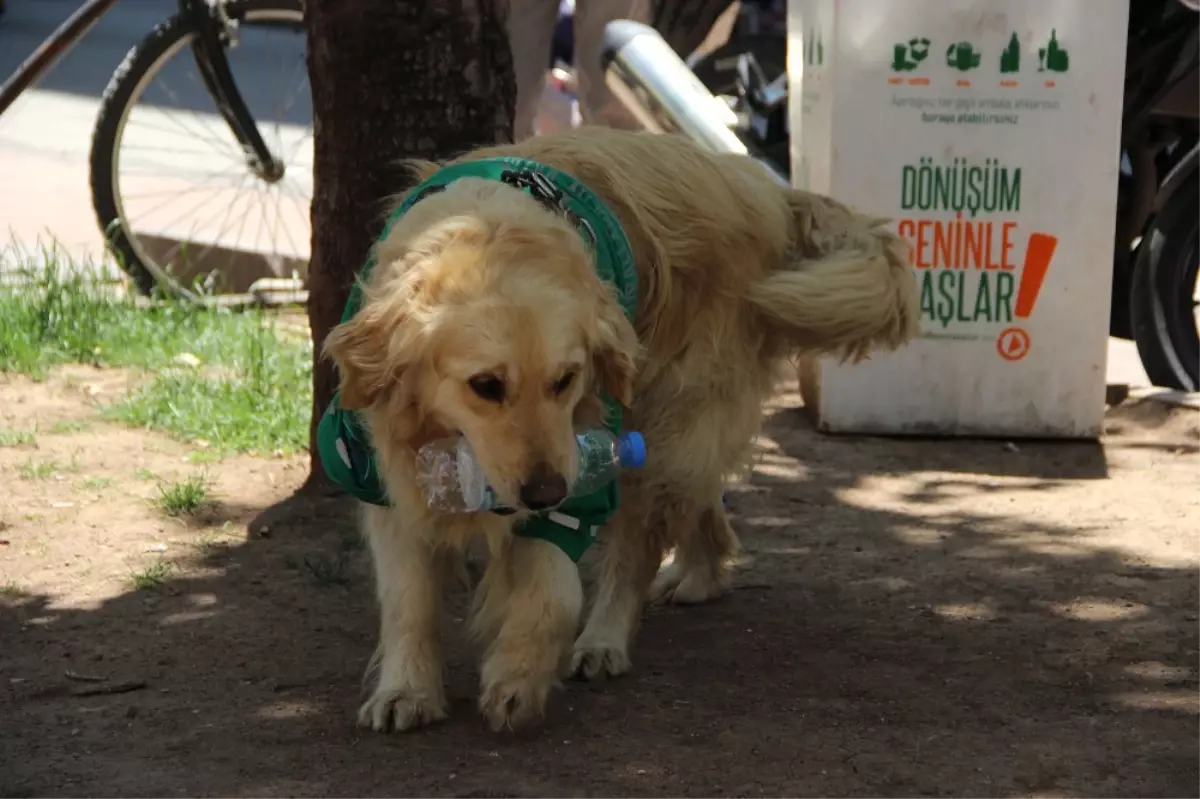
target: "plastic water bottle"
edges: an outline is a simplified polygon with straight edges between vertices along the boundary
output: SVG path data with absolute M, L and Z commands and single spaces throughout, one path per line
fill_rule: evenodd
M 489 484 L 466 438 L 461 436 L 432 441 L 418 450 L 416 458 L 417 481 L 425 495 L 430 508 L 444 513 L 461 513 L 501 509 L 505 507 Z M 576 441 L 579 452 L 579 474 L 569 493 L 574 496 L 590 494 L 615 479 L 620 470 L 643 467 L 647 451 L 644 440 L 638 432 L 628 432 L 615 437 L 608 429 L 598 428 L 577 434 Z

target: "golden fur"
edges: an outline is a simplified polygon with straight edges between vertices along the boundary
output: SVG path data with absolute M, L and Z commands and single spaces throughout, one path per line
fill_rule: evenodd
M 630 237 L 639 273 L 639 310 L 632 326 L 596 273 L 572 225 L 518 190 L 498 182 L 464 179 L 414 205 L 381 244 L 360 314 L 330 334 L 325 350 L 339 368 L 344 405 L 363 410 L 394 508 L 366 507 L 363 521 L 374 559 L 381 615 L 377 687 L 360 711 L 360 721 L 376 729 L 407 729 L 445 716 L 438 616 L 448 558 L 478 540 L 486 543 L 490 561 L 476 592 L 472 630 L 484 648 L 479 708 L 496 730 L 539 720 L 549 692 L 567 672 L 587 678 L 621 674 L 630 667 L 629 648 L 646 596 L 687 604 L 710 599 L 726 589 L 737 540 L 722 506 L 722 483 L 746 464 L 778 359 L 800 351 L 839 353 L 857 360 L 873 348 L 898 347 L 916 331 L 916 293 L 901 241 L 868 218 L 828 198 L 778 187 L 753 160 L 704 152 L 680 137 L 589 128 L 473 152 L 466 159 L 512 154 L 550 164 L 578 178 L 609 203 Z M 464 433 L 501 498 L 511 504 L 556 501 L 578 471 L 573 432 L 599 421 L 599 386 L 628 406 L 627 427 L 642 432 L 649 448 L 646 468 L 622 474 L 622 507 L 601 533 L 602 560 L 589 616 L 579 634 L 583 595 L 575 565 L 551 544 L 510 534 L 516 516 L 434 514 L 423 500 L 414 478 L 414 451 L 430 439 Z M 417 178 L 429 176 L 439 165 L 417 163 Z M 664 553 L 673 546 L 674 560 L 659 573 Z

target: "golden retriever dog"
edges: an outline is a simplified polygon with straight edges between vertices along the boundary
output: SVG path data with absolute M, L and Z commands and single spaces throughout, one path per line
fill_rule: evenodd
M 781 187 L 747 157 L 712 154 L 677 136 L 586 128 L 473 152 L 458 160 L 512 155 L 555 167 L 585 184 L 613 210 L 632 245 L 638 276 L 638 308 L 632 323 L 600 277 L 576 228 L 523 191 L 496 180 L 462 179 L 412 205 L 379 243 L 359 314 L 333 330 L 324 349 L 339 370 L 342 407 L 361 412 L 392 507 L 364 506 L 363 525 L 373 559 L 381 618 L 374 690 L 360 710 L 360 723 L 378 730 L 405 730 L 446 717 L 439 616 L 443 587 L 459 554 L 474 544 L 486 545 L 488 563 L 475 592 L 471 629 L 482 650 L 479 708 L 493 729 L 515 728 L 541 720 L 549 694 L 565 676 L 617 676 L 630 669 L 630 646 L 646 599 L 700 603 L 726 591 L 738 542 L 722 504 L 723 482 L 747 465 L 779 360 L 803 351 L 861 358 L 874 348 L 896 348 L 915 334 L 917 295 L 902 241 L 871 219 L 825 197 Z M 513 525 L 531 512 L 562 500 L 579 467 L 574 435 L 601 420 L 600 389 L 625 406 L 625 428 L 642 432 L 649 452 L 644 468 L 621 473 L 621 506 L 599 533 L 600 561 L 588 617 L 580 630 L 585 599 L 576 564 L 550 542 L 511 534 Z M 459 433 L 466 436 L 500 500 L 520 510 L 515 515 L 434 513 L 417 486 L 414 452 L 426 442 Z M 416 177 L 426 179 L 442 165 L 415 163 Z

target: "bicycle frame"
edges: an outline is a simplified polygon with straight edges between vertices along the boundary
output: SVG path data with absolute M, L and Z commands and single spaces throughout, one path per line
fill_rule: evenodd
M 246 155 L 249 165 L 258 177 L 269 183 L 276 182 L 283 177 L 284 167 L 282 162 L 271 153 L 246 105 L 230 71 L 222 44 L 223 38 L 229 36 L 231 23 L 225 16 L 222 0 L 179 0 L 179 12 L 183 18 L 190 19 L 197 36 L 192 48 L 192 53 L 207 90 Z
M 4 113 L 27 88 L 34 83 L 65 55 L 115 4 L 118 0 L 89 0 L 65 21 L 20 65 L 16 71 L 0 88 L 0 116 Z

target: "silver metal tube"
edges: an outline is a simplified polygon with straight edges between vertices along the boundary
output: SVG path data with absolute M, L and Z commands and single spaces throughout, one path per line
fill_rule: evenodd
M 735 112 L 706 88 L 656 30 L 646 25 L 628 20 L 617 20 L 606 25 L 603 56 L 606 67 L 606 84 L 613 93 L 648 130 L 658 133 L 679 132 L 713 152 L 751 155 L 745 144 L 731 129 L 737 122 Z M 783 186 L 790 182 L 772 164 L 756 158 Z

